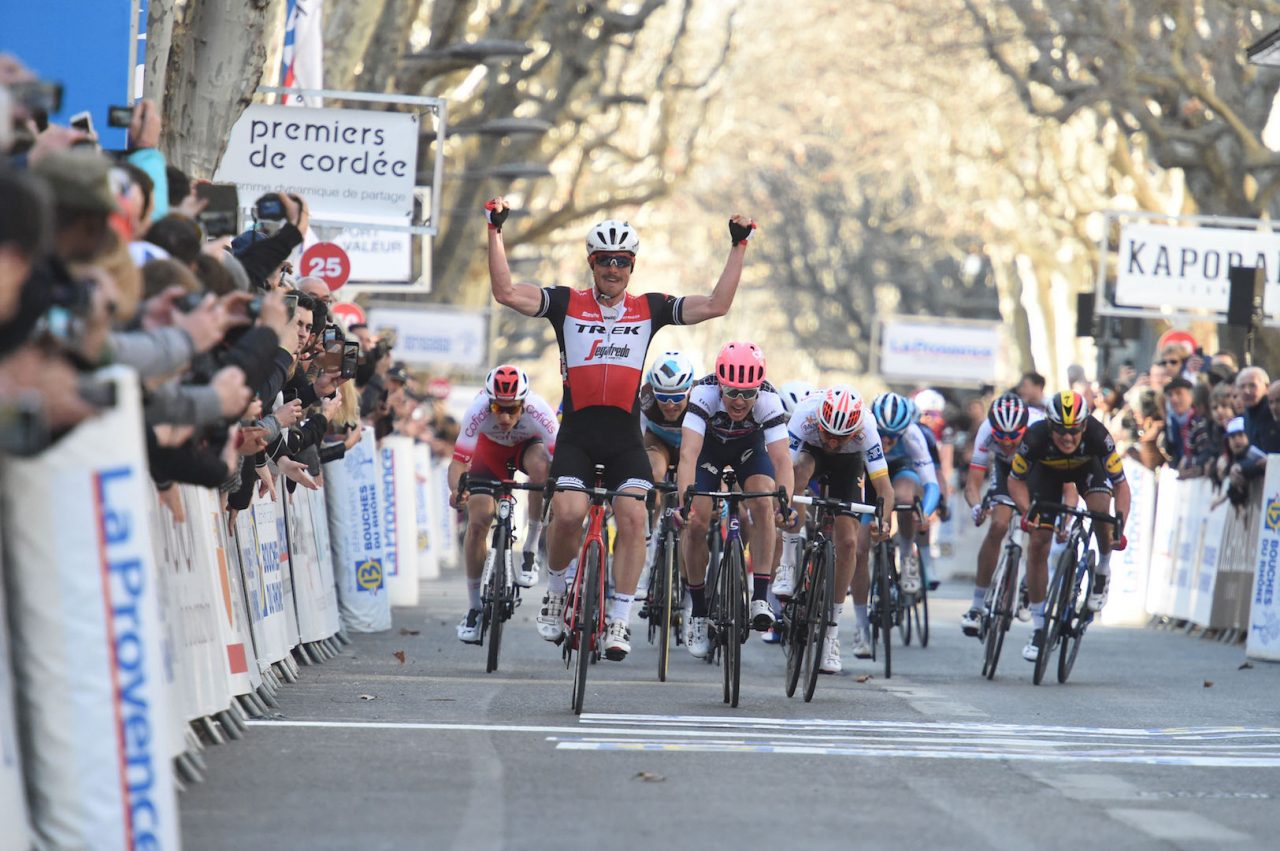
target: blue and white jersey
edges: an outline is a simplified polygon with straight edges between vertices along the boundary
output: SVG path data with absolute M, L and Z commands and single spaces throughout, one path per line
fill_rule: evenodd
M 920 477 L 922 483 L 937 486 L 937 480 L 933 459 L 930 453 L 928 443 L 919 424 L 912 423 L 895 444 L 886 454 L 886 458 L 890 465 L 907 466 Z

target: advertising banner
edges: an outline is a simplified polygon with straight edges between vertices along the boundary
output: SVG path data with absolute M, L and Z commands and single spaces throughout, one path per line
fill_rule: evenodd
M 1224 538 L 1227 533 L 1232 509 L 1229 502 L 1224 501 L 1206 513 L 1202 512 L 1216 500 L 1217 494 L 1208 480 L 1201 480 L 1202 486 L 1201 547 L 1193 579 L 1191 621 L 1205 627 L 1210 625 L 1215 593 L 1217 589 L 1217 578 L 1219 562 L 1223 555 Z
M 440 570 L 437 555 L 433 546 L 432 505 L 432 481 L 433 467 L 431 461 L 429 448 L 423 444 L 415 444 L 413 448 L 414 469 L 415 503 L 416 538 L 419 572 L 421 578 L 434 579 L 439 577 Z
M 377 333 L 384 329 L 393 329 L 396 335 L 395 355 L 410 364 L 440 364 L 479 367 L 487 363 L 488 338 L 486 316 L 483 312 L 437 308 L 398 309 L 377 307 L 369 311 L 369 327 Z
M 217 173 L 217 181 L 237 183 L 242 205 L 247 207 L 266 192 L 287 192 L 301 195 L 309 205 L 312 219 L 342 221 L 350 214 L 408 225 L 413 213 L 419 131 L 418 114 L 410 113 L 255 104 L 248 106 L 234 126 Z
M 387 547 L 386 571 L 392 606 L 417 606 L 419 601 L 419 582 L 415 472 L 413 455 L 414 441 L 408 437 L 391 436 L 384 438 L 382 452 L 382 475 L 384 519 Z
M 1261 521 L 1259 529 L 1246 651 L 1249 657 L 1275 661 L 1280 660 L 1280 587 L 1277 581 L 1277 573 L 1280 568 L 1280 455 L 1272 455 L 1268 459 L 1261 501 Z
M 213 590 L 215 620 L 217 624 L 221 656 L 228 680 L 228 689 L 232 695 L 246 694 L 256 689 L 261 682 L 259 669 L 250 661 L 255 658 L 241 575 L 234 545 L 230 538 L 225 515 L 221 511 L 217 493 L 210 489 L 183 485 L 189 523 L 193 525 L 201 547 L 212 553 L 210 582 Z
M 381 463 L 372 428 L 365 427 L 360 443 L 347 451 L 344 458 L 324 465 L 326 502 L 340 617 L 344 627 L 355 632 L 378 632 L 391 628 L 390 600 L 383 563 L 385 548 L 381 502 Z
M 237 550 L 240 560 L 259 670 L 265 670 L 288 655 L 290 648 L 287 643 L 287 624 L 284 613 L 284 592 L 276 538 L 274 506 L 269 500 L 256 494 L 249 509 L 238 513 L 235 527 Z
M 3 480 L 13 660 L 31 820 L 38 848 L 178 848 L 178 813 L 166 732 L 171 726 L 149 514 L 151 482 L 146 467 L 140 392 L 134 373 L 119 366 L 98 375 L 115 383 L 117 405 L 65 435 L 55 449 L 35 458 L 7 461 Z
M 319 491 L 306 491 L 305 496 L 306 504 L 310 514 L 312 531 L 314 536 L 314 547 L 317 559 L 318 581 L 321 590 L 322 600 L 321 616 L 326 637 L 336 634 L 341 626 L 337 598 L 325 494 L 323 488 Z
M 1131 505 L 1125 528 L 1128 544 L 1127 550 L 1111 555 L 1112 575 L 1108 603 L 1101 613 L 1100 622 L 1108 625 L 1139 626 L 1146 623 L 1149 617 L 1145 607 L 1156 498 L 1156 475 L 1143 465 L 1126 457 L 1123 462 L 1125 475 L 1131 490 Z
M 290 649 L 299 643 L 297 604 L 295 598 L 295 585 L 292 574 L 292 563 L 290 545 L 287 527 L 285 502 L 288 498 L 287 482 L 281 473 L 277 481 L 277 501 L 272 504 L 275 516 L 277 551 L 279 560 L 284 601 L 283 606 L 286 624 L 286 644 Z
M 1117 265 L 1115 301 L 1118 306 L 1181 310 L 1186 309 L 1226 313 L 1229 293 L 1228 271 L 1231 266 L 1245 266 L 1265 269 L 1264 313 L 1273 317 L 1280 309 L 1280 234 L 1269 231 L 1218 227 L 1184 227 L 1137 222 L 1123 225 Z
M 1173 483 L 1174 490 L 1172 495 L 1177 504 L 1176 539 L 1171 577 L 1172 584 L 1170 605 L 1167 614 L 1178 620 L 1190 620 L 1193 606 L 1192 596 L 1202 538 L 1201 513 L 1209 503 L 1204 498 L 1204 489 L 1209 486 L 1209 482 L 1197 479 L 1181 480 L 1174 478 Z
M 1164 466 L 1158 472 L 1157 479 L 1158 497 L 1155 508 L 1155 519 L 1152 537 L 1145 608 L 1150 615 L 1169 616 L 1172 603 L 1172 581 L 1174 556 L 1177 543 L 1179 507 L 1178 498 L 1178 483 L 1176 471 Z
M 31 838 L 25 794 L 15 711 L 15 694 L 13 674 L 10 665 L 10 651 L 4 590 L 5 574 L 2 548 L 0 548 L 0 822 L 7 835 L 6 839 L 16 848 L 30 848 Z M 0 533 L 3 533 L 3 520 L 0 518 Z
M 329 630 L 326 609 L 333 595 L 332 587 L 326 590 L 320 561 L 316 549 L 316 537 L 314 531 L 309 490 L 300 487 L 285 500 L 285 515 L 288 522 L 290 557 L 300 641 L 310 643 L 330 637 L 337 630 Z
M 1000 322 L 960 322 L 931 317 L 894 317 L 882 321 L 879 352 L 879 371 L 887 379 L 893 380 L 975 384 L 994 382 L 1002 348 Z

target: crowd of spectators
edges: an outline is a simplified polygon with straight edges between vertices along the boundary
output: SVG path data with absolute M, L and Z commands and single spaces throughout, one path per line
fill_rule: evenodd
M 307 202 L 297 195 L 271 194 L 257 208 L 279 210 L 275 217 L 255 216 L 250 228 L 236 237 L 208 238 L 202 226 L 196 182 L 166 161 L 159 147 L 165 130 L 159 112 L 145 99 L 133 107 L 126 150 L 103 151 L 92 134 L 47 122 L 47 104 L 27 95 L 40 92 L 39 80 L 12 57 L 0 57 L 0 425 L 0 453 L 30 457 L 50 449 L 81 423 L 116 404 L 114 385 L 101 380 L 101 367 L 124 363 L 141 378 L 146 445 L 150 470 L 163 501 L 180 521 L 184 513 L 176 482 L 219 489 L 229 512 L 246 508 L 255 490 L 275 496 L 278 486 L 318 488 L 324 463 L 341 457 L 369 424 L 379 436 L 396 432 L 437 444 L 451 438 L 439 404 L 424 396 L 406 367 L 393 361 L 392 343 L 361 326 L 348 330 L 331 317 L 332 292 L 320 278 L 294 278 L 289 259 L 302 244 L 310 222 Z

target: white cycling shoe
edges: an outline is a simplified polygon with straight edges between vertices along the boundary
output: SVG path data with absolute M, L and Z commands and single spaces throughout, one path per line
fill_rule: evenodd
M 629 640 L 629 629 L 626 621 L 619 619 L 609 619 L 606 624 L 606 633 L 604 643 L 604 652 L 605 658 L 611 661 L 622 661 L 632 649 Z
M 1043 641 L 1043 629 L 1038 629 L 1033 631 L 1032 636 L 1027 645 L 1023 648 L 1022 655 L 1025 660 L 1033 663 L 1037 661 L 1040 653 L 1040 646 Z
M 900 580 L 901 591 L 906 594 L 918 594 L 921 589 L 921 579 L 918 560 L 914 555 L 908 555 L 903 558 L 903 568 Z
M 819 669 L 821 673 L 830 674 L 839 674 L 842 670 L 842 663 L 838 636 L 829 632 L 825 639 L 821 664 Z
M 539 578 L 539 570 L 535 553 L 525 550 L 522 554 L 522 564 L 516 572 L 515 580 L 516 584 L 523 588 L 531 588 L 537 585 Z
M 563 637 L 563 615 L 567 594 L 556 594 L 548 591 L 544 596 L 540 612 L 536 619 L 536 624 L 539 635 L 545 640 L 558 643 Z
M 1105 605 L 1107 600 L 1109 585 L 1109 576 L 1098 574 L 1094 577 L 1092 590 L 1087 599 L 1087 605 L 1088 609 L 1094 612 L 1100 611 Z
M 767 600 L 761 599 L 755 599 L 750 602 L 750 614 L 751 628 L 756 631 L 764 632 L 769 630 L 775 622 L 772 610 Z
M 851 649 L 856 659 L 868 659 L 872 658 L 872 651 L 868 634 L 860 629 L 855 631 Z
M 481 644 L 481 634 L 482 612 L 478 609 L 471 609 L 457 626 L 457 638 L 464 643 L 476 645 Z
M 794 592 L 796 568 L 792 565 L 780 560 L 772 584 L 771 589 L 775 597 L 782 599 L 790 598 Z
M 705 659 L 711 649 L 711 644 L 708 632 L 708 621 L 706 617 L 695 617 L 691 616 L 686 619 L 685 643 L 690 654 L 696 658 Z

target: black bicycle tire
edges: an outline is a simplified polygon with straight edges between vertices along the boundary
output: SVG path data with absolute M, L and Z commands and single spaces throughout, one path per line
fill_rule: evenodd
M 890 572 L 892 567 L 888 542 L 882 542 L 879 546 L 880 560 L 880 570 L 877 578 L 878 588 L 881 598 L 880 617 L 884 651 L 884 672 L 886 680 L 891 678 L 891 637 L 895 619 L 893 600 L 891 593 L 891 577 Z
M 661 579 L 662 585 L 658 599 L 660 610 L 657 620 L 659 629 L 658 666 L 659 682 L 666 682 L 669 671 L 669 655 L 673 606 L 673 588 L 675 583 L 674 540 L 672 536 L 664 533 L 660 546 L 661 554 Z M 650 610 L 651 616 L 653 611 L 651 606 Z
M 581 715 L 584 705 L 587 674 L 593 653 L 592 646 L 596 631 L 598 618 L 599 592 L 598 584 L 603 572 L 602 555 L 596 542 L 592 541 L 588 545 L 578 569 L 586 570 L 581 585 L 582 593 L 575 614 L 574 631 L 578 632 L 577 663 L 575 669 L 573 700 L 574 714 Z M 572 640 L 575 636 L 569 636 L 565 640 Z
M 912 635 L 912 618 L 915 605 L 915 596 L 911 596 L 911 604 L 907 605 L 906 597 L 899 588 L 899 608 L 897 624 L 899 636 L 904 646 L 910 646 Z
M 1083 576 L 1072 580 L 1072 598 L 1068 602 L 1072 613 L 1073 627 L 1072 635 L 1064 637 L 1059 655 L 1057 677 L 1059 684 L 1066 683 L 1073 669 L 1085 629 L 1081 615 L 1087 608 L 1089 591 L 1092 586 L 1093 577 L 1096 569 L 1094 552 L 1090 550 L 1086 556 L 1086 569 Z M 1084 589 L 1080 587 L 1083 579 Z
M 916 622 L 917 642 L 922 649 L 928 648 L 929 638 L 929 612 L 927 584 L 922 584 L 921 590 L 916 609 Z
M 834 618 L 834 552 L 832 543 L 828 540 L 823 542 L 819 549 L 819 563 L 814 571 L 815 588 L 812 597 L 813 602 L 809 611 L 809 644 L 813 652 L 813 668 L 808 671 L 803 696 L 805 702 L 811 702 L 813 697 L 821 670 L 822 656 L 830 624 Z
M 1032 681 L 1037 685 L 1041 684 L 1048 665 L 1048 658 L 1056 648 L 1055 644 L 1059 631 L 1064 581 L 1069 581 L 1069 575 L 1074 573 L 1074 564 L 1052 572 L 1044 612 L 1044 625 L 1042 635 L 1042 645 L 1039 649 Z M 1059 560 L 1066 557 L 1068 551 L 1063 552 Z
M 723 565 L 728 576 L 727 595 L 729 624 L 724 643 L 726 657 L 724 661 L 726 678 L 728 678 L 728 702 L 731 708 L 735 708 L 739 705 L 741 678 L 741 632 L 745 626 L 743 622 L 742 601 L 745 586 L 744 569 L 745 561 L 740 541 L 730 548 L 726 558 L 727 564 Z
M 784 616 L 785 646 L 787 657 L 784 679 L 784 689 L 787 697 L 793 697 L 799 681 L 804 662 L 806 627 L 806 613 L 808 562 L 810 558 L 810 548 L 806 546 L 801 553 L 800 563 L 797 568 L 797 580 L 800 584 L 794 590 L 792 597 L 784 606 Z
M 488 600 L 485 606 L 485 613 L 488 624 L 486 674 L 498 671 L 502 635 L 504 623 L 503 611 L 505 579 L 505 561 L 507 544 L 500 543 L 493 548 L 494 553 L 493 566 L 487 591 Z M 499 537 L 500 532 L 494 536 Z
M 996 589 L 994 611 L 986 638 L 986 661 L 983 674 L 988 680 L 992 680 L 997 669 L 1005 637 L 1013 616 L 1012 610 L 1016 603 L 1014 599 L 1014 581 L 1020 561 L 1020 548 L 1017 548 L 1019 558 L 1010 565 L 1011 554 L 1015 548 L 1006 547 L 1002 549 L 1001 557 L 1005 562 L 1002 570 L 998 568 L 1001 578 Z
M 714 608 L 717 604 L 716 591 L 719 580 L 719 570 L 722 548 L 722 543 L 719 535 L 718 520 L 713 523 L 713 527 L 708 533 L 708 570 L 703 582 L 704 594 L 710 607 Z M 720 646 L 717 638 L 705 658 L 706 664 L 714 664 L 720 661 Z M 708 614 L 708 623 L 713 623 L 716 615 L 710 608 Z M 708 596 L 704 592 L 708 587 L 712 590 Z

